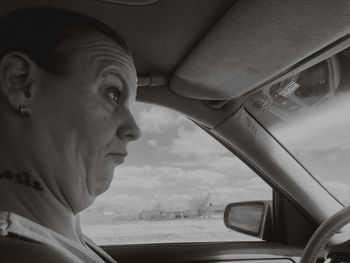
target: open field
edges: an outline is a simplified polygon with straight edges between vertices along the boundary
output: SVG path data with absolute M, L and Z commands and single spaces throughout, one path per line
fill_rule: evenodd
M 222 219 L 177 219 L 179 220 L 157 221 L 138 221 L 118 222 L 114 224 L 97 225 L 95 224 L 87 224 L 83 225 L 83 229 L 84 233 L 95 241 L 98 245 L 117 244 L 131 244 L 154 243 L 188 242 L 200 242 L 223 241 L 233 241 L 238 240 L 242 241 L 257 240 L 255 238 L 235 232 L 225 227 Z

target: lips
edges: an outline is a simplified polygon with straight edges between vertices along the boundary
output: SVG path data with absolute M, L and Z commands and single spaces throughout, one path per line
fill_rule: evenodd
M 125 159 L 125 158 L 127 155 L 127 153 L 111 153 L 109 154 L 108 155 L 109 159 L 111 159 L 115 165 L 118 165 L 123 163 Z

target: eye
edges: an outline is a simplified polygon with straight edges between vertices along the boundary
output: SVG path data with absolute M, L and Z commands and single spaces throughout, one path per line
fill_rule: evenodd
M 111 99 L 113 99 L 116 104 L 119 104 L 121 99 L 121 93 L 120 91 L 113 88 L 112 90 L 111 88 L 110 92 L 109 90 L 107 94 Z

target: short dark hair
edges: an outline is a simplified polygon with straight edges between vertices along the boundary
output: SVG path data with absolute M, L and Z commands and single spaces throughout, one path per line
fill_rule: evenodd
M 91 17 L 78 13 L 61 9 L 46 7 L 33 7 L 15 10 L 0 18 L 0 60 L 7 54 L 12 51 L 20 51 L 26 54 L 41 67 L 49 72 L 62 75 L 68 73 L 67 65 L 68 65 L 75 52 L 74 47 L 70 50 L 59 48 L 67 42 L 78 43 L 79 38 L 90 33 L 100 33 L 112 39 L 120 46 L 131 56 L 131 53 L 122 37 L 115 32 L 111 27 Z

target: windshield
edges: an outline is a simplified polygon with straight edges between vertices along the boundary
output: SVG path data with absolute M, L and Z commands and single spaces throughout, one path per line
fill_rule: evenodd
M 314 66 L 276 84 L 266 87 L 250 96 L 246 104 L 246 108 L 308 171 L 344 205 L 350 205 L 350 178 L 349 174 L 350 166 L 350 75 L 348 71 L 350 67 L 350 60 L 349 51 L 330 58 Z

